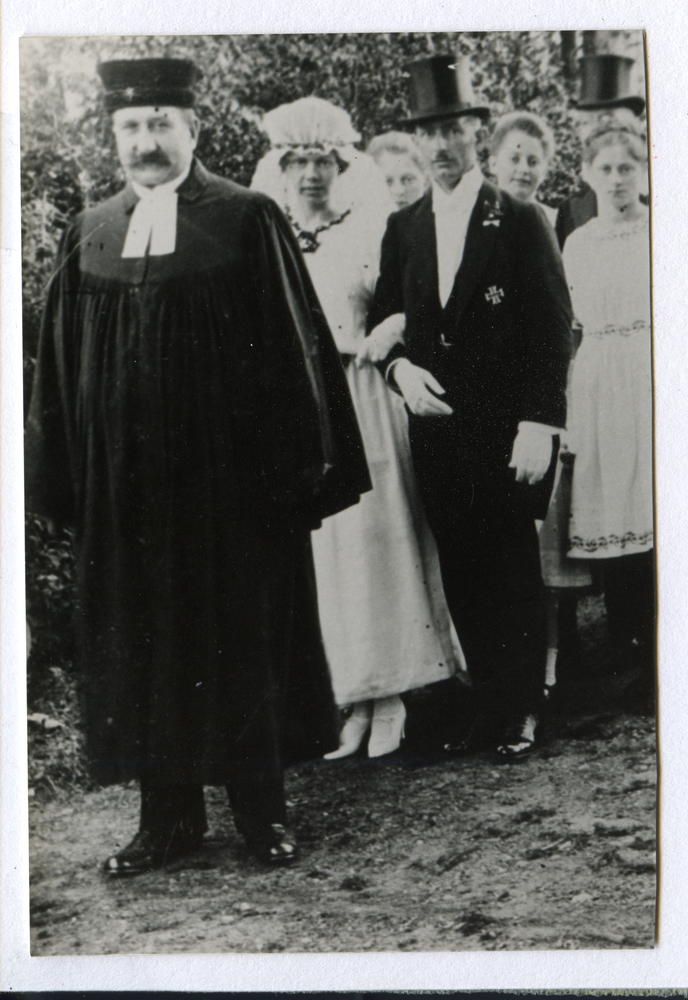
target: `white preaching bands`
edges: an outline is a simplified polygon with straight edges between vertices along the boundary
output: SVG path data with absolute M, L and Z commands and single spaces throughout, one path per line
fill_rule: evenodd
M 151 256 L 161 256 L 174 253 L 176 244 L 178 188 L 188 176 L 191 164 L 187 171 L 170 181 L 152 188 L 144 187 L 133 181 L 132 186 L 139 199 L 133 211 L 121 256 L 123 258 L 136 258 L 145 257 L 147 250 Z

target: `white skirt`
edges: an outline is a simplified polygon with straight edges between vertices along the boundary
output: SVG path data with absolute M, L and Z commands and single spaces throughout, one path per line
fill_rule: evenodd
M 649 551 L 653 545 L 652 439 L 652 393 L 650 329 L 641 323 L 629 328 L 607 328 L 599 333 L 584 336 L 572 367 L 569 430 L 569 448 L 575 455 L 569 531 L 570 558 L 606 558 Z
M 389 696 L 447 678 L 467 667 L 446 606 L 435 543 L 422 511 L 410 455 L 407 415 L 401 398 L 388 388 L 377 368 L 367 366 L 359 370 L 352 361 L 345 372 L 358 419 L 374 489 L 361 497 L 360 503 L 324 521 L 321 529 L 312 534 L 321 627 L 336 700 L 339 705 Z

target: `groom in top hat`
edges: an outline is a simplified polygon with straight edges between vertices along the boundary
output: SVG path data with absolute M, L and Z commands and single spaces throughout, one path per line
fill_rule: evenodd
M 27 428 L 26 509 L 75 528 L 78 645 L 85 706 L 86 752 L 94 777 L 104 784 L 140 779 L 142 800 L 138 834 L 104 863 L 110 877 L 143 873 L 200 846 L 206 826 L 203 784 L 226 785 L 236 824 L 252 852 L 270 864 L 294 859 L 296 843 L 286 825 L 283 765 L 291 759 L 320 755 L 338 746 L 338 726 L 318 624 L 309 537 L 322 518 L 351 505 L 370 486 L 363 451 L 339 358 L 290 227 L 271 200 L 207 172 L 194 156 L 199 126 L 194 110 L 197 67 L 186 60 L 148 59 L 106 62 L 98 67 L 127 184 L 117 196 L 84 211 L 66 230 L 48 294 Z
M 634 60 L 628 57 L 611 54 L 585 55 L 580 61 L 581 79 L 579 99 L 572 105 L 577 112 L 578 128 L 581 139 L 607 121 L 636 123 L 643 114 L 646 104 L 642 97 L 632 93 L 631 76 Z M 570 233 L 598 215 L 595 191 L 581 178 L 578 190 L 567 198 L 559 207 L 555 223 L 555 230 L 561 250 Z
M 542 606 L 543 588 L 534 518 L 545 516 L 552 484 L 558 431 L 566 423 L 565 384 L 570 352 L 571 307 L 559 253 L 552 231 L 536 207 L 516 201 L 484 180 L 477 163 L 476 134 L 490 112 L 473 98 L 467 64 L 448 56 L 435 56 L 410 65 L 412 112 L 406 123 L 413 127 L 432 176 L 432 190 L 419 201 L 392 215 L 383 241 L 380 273 L 369 318 L 369 330 L 392 314 L 405 313 L 405 344 L 395 346 L 383 365 L 388 382 L 404 396 L 409 414 L 412 455 L 429 522 L 437 541 L 446 598 L 465 652 L 474 687 L 470 725 L 448 749 L 458 752 L 489 740 L 501 760 L 517 760 L 536 746 L 537 711 L 544 684 L 546 647 Z

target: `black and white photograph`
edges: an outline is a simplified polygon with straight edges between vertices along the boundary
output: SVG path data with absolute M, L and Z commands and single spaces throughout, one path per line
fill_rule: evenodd
M 638 29 L 307 34 L 37 35 L 20 39 L 29 867 L 32 956 L 651 950 L 656 946 L 658 758 L 651 246 L 651 44 Z

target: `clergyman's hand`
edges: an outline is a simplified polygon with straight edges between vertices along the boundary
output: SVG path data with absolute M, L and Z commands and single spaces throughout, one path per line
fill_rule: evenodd
M 410 411 L 416 415 L 426 417 L 447 416 L 453 413 L 452 407 L 437 397 L 445 393 L 444 389 L 431 373 L 413 364 L 406 357 L 395 362 L 392 372 L 393 377 Z

